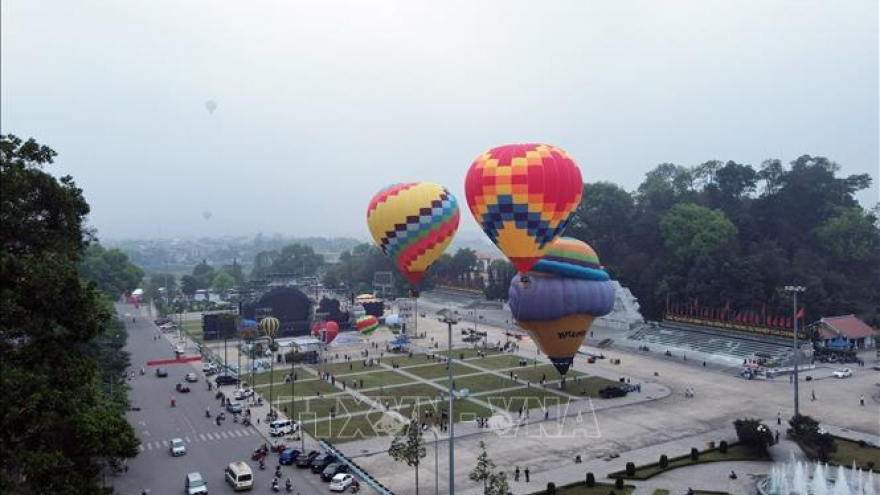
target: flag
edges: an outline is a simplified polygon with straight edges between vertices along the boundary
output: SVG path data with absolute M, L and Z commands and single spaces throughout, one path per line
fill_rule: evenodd
M 803 307 L 797 312 L 797 316 L 796 314 L 797 319 L 804 319 L 805 317 L 804 309 Z

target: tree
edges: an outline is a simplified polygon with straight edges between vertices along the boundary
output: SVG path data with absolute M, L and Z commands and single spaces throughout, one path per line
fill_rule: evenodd
M 144 274 L 140 268 L 130 263 L 126 254 L 117 249 L 107 250 L 97 243 L 88 247 L 85 254 L 85 259 L 79 264 L 79 272 L 82 277 L 95 283 L 102 292 L 112 299 L 117 299 L 122 293 L 129 293 L 137 288 Z
M 193 268 L 192 275 L 197 281 L 198 289 L 206 290 L 210 288 L 215 275 L 215 271 L 213 267 L 208 264 L 206 260 L 204 260 Z
M 757 419 L 747 418 L 734 420 L 734 424 L 737 436 L 741 444 L 750 448 L 754 451 L 765 455 L 768 447 L 773 444 L 773 435 L 769 427 L 766 426 Z
M 224 297 L 227 292 L 233 288 L 235 281 L 231 275 L 224 270 L 220 270 L 215 276 L 212 282 L 212 290 Z
M 182 293 L 189 297 L 193 297 L 198 289 L 198 279 L 192 275 L 185 275 L 181 278 L 180 289 Z
M 687 263 L 702 255 L 715 255 L 725 252 L 729 252 L 735 245 L 737 231 L 735 226 L 719 210 L 712 210 L 693 204 L 677 204 L 661 220 L 660 225 L 665 247 L 681 262 Z
M 422 458 L 426 457 L 426 452 L 425 443 L 421 433 L 420 426 L 417 421 L 412 420 L 396 433 L 389 448 L 388 453 L 396 462 L 405 462 L 409 467 L 415 467 L 416 495 L 419 493 L 419 480 L 418 475 L 420 462 Z
M 474 470 L 469 473 L 469 479 L 476 482 L 483 484 L 483 489 L 484 495 L 506 495 L 509 491 L 509 487 L 506 475 L 503 471 L 494 471 L 496 466 L 494 462 L 489 459 L 484 441 L 480 441 L 479 445 L 481 452 L 478 456 Z
M 94 281 L 85 281 L 78 272 L 93 235 L 83 226 L 89 207 L 71 176 L 57 178 L 40 169 L 53 161 L 57 153 L 31 139 L 26 142 L 13 135 L 0 135 L 0 300 L 4 301 L 0 317 L 0 362 L 4 363 L 0 379 L 6 405 L 0 412 L 0 492 L 12 495 L 35 493 L 98 493 L 102 466 L 119 465 L 119 460 L 137 454 L 137 438 L 124 416 L 125 404 L 120 398 L 120 376 L 114 371 L 125 361 L 117 341 L 104 345 L 114 338 L 112 306 Z M 113 365 L 104 373 L 97 363 Z M 113 393 L 105 386 L 117 384 Z

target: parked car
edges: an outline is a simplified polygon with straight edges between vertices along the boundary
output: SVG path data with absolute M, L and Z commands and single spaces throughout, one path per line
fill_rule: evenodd
M 252 388 L 240 388 L 235 391 L 234 396 L 235 400 L 243 400 L 254 395 L 254 392 Z
M 229 374 L 222 374 L 215 377 L 215 381 L 218 386 L 227 385 L 232 385 L 237 384 L 239 380 L 236 376 Z
M 348 473 L 348 466 L 344 464 L 336 462 L 330 464 L 322 471 L 321 476 L 322 480 L 327 481 L 331 481 L 337 474 L 341 474 Z
M 313 450 L 306 454 L 301 454 L 297 457 L 296 464 L 297 468 L 306 468 L 310 467 L 312 460 L 321 453 Z
M 198 376 L 194 373 L 188 373 L 185 377 L 186 382 L 194 383 L 198 381 Z
M 604 399 L 624 397 L 628 394 L 627 390 L 621 387 L 613 386 L 607 386 L 599 391 L 599 396 Z
M 475 342 L 479 342 L 483 338 L 481 336 L 473 334 L 471 334 L 464 337 L 462 337 L 462 341 L 465 342 L 471 343 Z
M 851 377 L 853 374 L 852 370 L 849 368 L 840 368 L 836 370 L 832 373 L 832 377 L 841 379 L 844 378 Z
M 279 464 L 284 465 L 293 465 L 296 461 L 301 452 L 297 449 L 291 448 L 286 448 L 281 454 L 279 458 Z
M 162 367 L 158 367 L 157 369 L 156 367 L 156 376 L 159 377 L 168 377 L 168 372 L 167 368 Z
M 231 401 L 226 407 L 227 411 L 234 414 L 239 414 L 241 413 L 243 409 L 241 403 L 237 401 Z
M 346 473 L 347 474 L 338 474 L 331 479 L 329 486 L 330 491 L 344 491 L 350 487 L 354 482 L 354 476 Z
M 311 467 L 312 472 L 317 474 L 322 472 L 328 465 L 336 461 L 337 459 L 335 455 L 328 453 L 323 453 L 312 460 Z
M 170 451 L 172 456 L 181 456 L 186 454 L 186 446 L 184 442 L 181 438 L 173 438 L 170 443 Z

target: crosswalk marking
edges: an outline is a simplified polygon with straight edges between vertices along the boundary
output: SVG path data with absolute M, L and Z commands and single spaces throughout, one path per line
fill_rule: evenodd
M 201 433 L 195 434 L 191 437 L 187 436 L 182 438 L 186 443 L 203 442 L 234 439 L 246 437 L 255 434 L 251 429 L 237 429 L 224 431 Z M 139 452 L 144 452 L 149 450 L 166 449 L 170 447 L 170 440 L 154 440 L 142 442 L 138 447 Z

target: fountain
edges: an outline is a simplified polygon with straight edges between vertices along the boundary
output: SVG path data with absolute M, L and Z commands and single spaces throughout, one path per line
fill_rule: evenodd
M 757 487 L 759 495 L 880 495 L 873 472 L 856 469 L 855 465 L 849 471 L 839 465 L 833 478 L 830 477 L 831 470 L 828 466 L 820 463 L 809 463 L 792 459 L 786 463 L 775 463 L 772 467 L 768 477 L 758 482 Z

